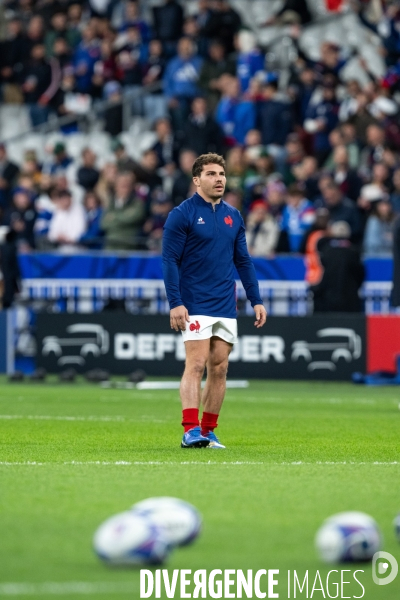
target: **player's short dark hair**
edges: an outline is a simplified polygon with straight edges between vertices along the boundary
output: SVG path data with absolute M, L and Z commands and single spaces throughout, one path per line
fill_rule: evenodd
M 203 154 L 198 157 L 193 164 L 192 169 L 192 177 L 199 177 L 205 165 L 213 164 L 217 164 L 225 170 L 226 168 L 226 164 L 224 159 L 222 156 L 215 153 L 206 153 L 208 154 Z

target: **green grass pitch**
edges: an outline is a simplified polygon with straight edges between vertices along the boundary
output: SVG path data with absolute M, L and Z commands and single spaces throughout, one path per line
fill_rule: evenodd
M 10 384 L 0 381 L 0 598 L 105 598 L 109 600 L 139 597 L 139 572 L 127 569 L 108 569 L 94 555 L 91 548 L 92 533 L 103 520 L 146 497 L 162 495 L 178 496 L 196 505 L 204 517 L 203 533 L 194 545 L 174 551 L 168 563 L 168 569 L 280 569 L 279 598 L 287 598 L 287 570 L 313 574 L 319 569 L 323 578 L 329 570 L 316 556 L 312 539 L 325 517 L 343 510 L 362 510 L 374 516 L 384 533 L 384 549 L 400 559 L 400 546 L 394 536 L 392 520 L 400 510 L 399 394 L 396 388 L 371 388 L 338 383 L 254 381 L 247 390 L 228 390 L 218 431 L 227 451 L 181 450 L 180 405 L 178 391 L 105 390 L 85 383 Z M 367 600 L 397 600 L 400 596 L 400 576 L 388 586 L 373 585 L 370 565 L 360 565 L 365 572 L 361 577 Z M 347 596 L 360 595 L 360 586 L 347 585 Z M 315 592 L 313 598 L 323 598 L 322 592 Z

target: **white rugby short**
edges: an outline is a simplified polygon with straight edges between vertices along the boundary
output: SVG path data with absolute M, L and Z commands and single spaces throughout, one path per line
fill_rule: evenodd
M 233 318 L 214 317 L 197 315 L 190 315 L 190 322 L 186 322 L 186 330 L 182 331 L 183 341 L 194 340 L 201 340 L 208 339 L 214 336 L 218 337 L 231 344 L 234 344 L 238 342 L 237 331 L 237 320 Z

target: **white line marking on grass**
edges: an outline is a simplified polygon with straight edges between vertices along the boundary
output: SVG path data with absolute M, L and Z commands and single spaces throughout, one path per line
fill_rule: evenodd
M 31 420 L 54 421 L 83 422 L 123 422 L 164 423 L 168 422 L 167 420 L 155 419 L 150 416 L 142 416 L 138 419 L 126 418 L 122 416 L 63 416 L 39 415 L 0 415 L 0 420 Z
M 231 466 L 254 465 L 277 466 L 379 466 L 400 466 L 400 461 L 384 462 L 378 461 L 368 462 L 362 461 L 358 462 L 354 461 L 325 461 L 307 462 L 303 461 L 281 462 L 232 461 L 67 461 L 60 463 L 52 462 L 23 461 L 19 462 L 2 461 L 0 466 L 142 466 L 181 465 L 201 465 L 210 466 L 227 465 Z
M 104 466 L 147 466 L 176 465 L 241 465 L 261 465 L 266 463 L 261 462 L 243 461 L 223 461 L 219 462 L 215 461 L 112 461 L 66 461 L 62 463 L 50 462 L 22 461 L 18 462 L 2 461 L 4 462 L 0 462 L 0 466 L 55 466 L 59 465 L 64 466 L 89 466 L 93 465 Z
M 133 598 L 134 588 L 131 584 L 119 584 L 103 582 L 46 582 L 38 584 L 32 583 L 6 583 L 0 584 L 0 596 L 20 596 L 33 595 L 37 596 L 48 595 L 82 595 L 105 594 L 131 594 Z

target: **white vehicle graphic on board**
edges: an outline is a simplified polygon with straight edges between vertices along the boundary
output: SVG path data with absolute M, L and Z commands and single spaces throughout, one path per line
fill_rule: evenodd
M 83 323 L 69 326 L 65 329 L 67 334 L 80 334 L 76 337 L 67 337 L 63 338 L 56 336 L 47 336 L 43 338 L 42 355 L 46 356 L 52 353 L 59 358 L 57 362 L 59 366 L 70 364 L 84 365 L 86 361 L 86 357 L 90 355 L 97 357 L 108 352 L 109 348 L 109 334 L 101 325 L 95 324 Z M 76 348 L 76 354 L 73 355 L 63 356 L 63 350 L 67 348 Z
M 292 345 L 292 351 L 291 358 L 294 362 L 301 358 L 308 362 L 307 370 L 311 372 L 318 369 L 327 369 L 331 371 L 335 371 L 337 362 L 342 359 L 349 363 L 354 360 L 360 358 L 362 349 L 361 337 L 352 329 L 348 328 L 343 328 L 331 327 L 317 331 L 316 336 L 322 340 L 314 343 L 301 340 L 295 341 Z M 315 360 L 316 357 L 321 360 Z M 326 338 L 334 338 L 330 340 Z

